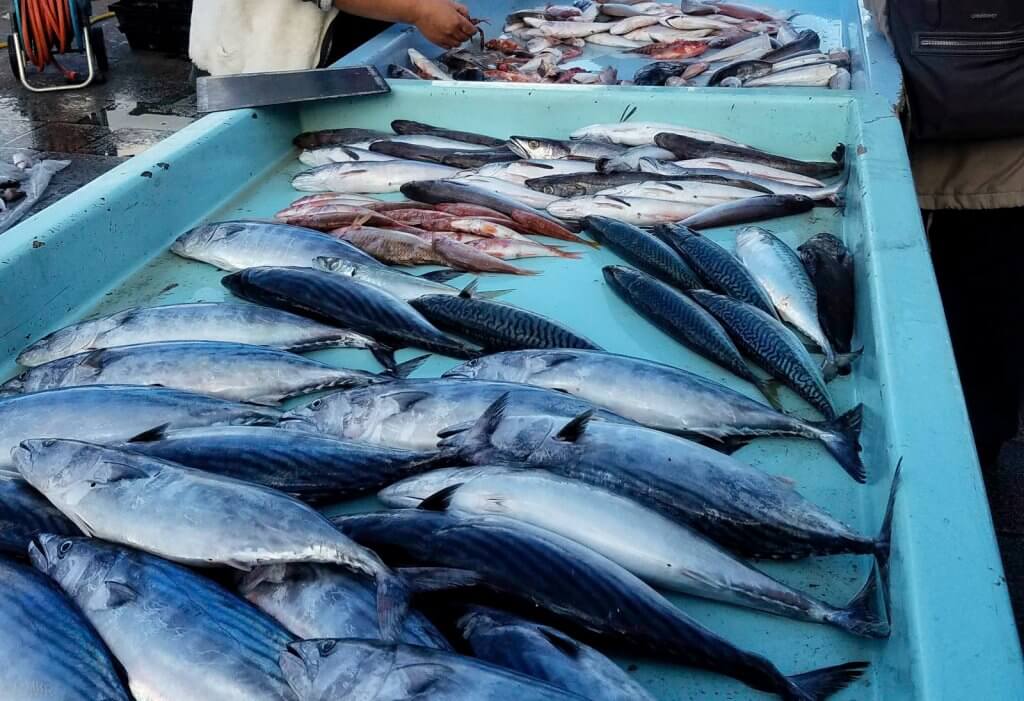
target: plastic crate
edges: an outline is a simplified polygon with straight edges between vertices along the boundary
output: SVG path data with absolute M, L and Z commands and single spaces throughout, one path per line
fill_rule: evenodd
M 116 15 L 120 31 L 125 35 L 132 50 L 150 50 L 183 55 L 187 55 L 192 4 L 192 0 L 120 0 L 109 7 Z

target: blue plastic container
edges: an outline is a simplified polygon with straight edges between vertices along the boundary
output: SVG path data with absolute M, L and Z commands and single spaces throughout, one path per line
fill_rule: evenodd
M 851 52 L 852 89 L 879 95 L 893 105 L 900 101 L 902 93 L 902 76 L 891 46 L 876 28 L 868 12 L 858 0 L 775 0 L 765 4 L 793 10 L 798 13 L 793 22 L 799 28 L 812 28 L 821 35 L 823 51 L 844 46 Z M 342 58 L 337 65 L 374 65 L 384 72 L 389 64 L 409 65 L 407 50 L 413 47 L 429 57 L 437 56 L 441 50 L 426 40 L 413 26 L 396 24 Z M 499 35 L 508 14 L 512 11 L 540 6 L 545 3 L 529 0 L 470 0 L 466 4 L 475 18 L 488 20 L 482 27 L 488 37 Z M 624 55 L 606 47 L 588 46 L 582 58 L 594 60 L 595 65 L 616 65 L 621 79 L 628 79 L 646 60 L 625 60 Z M 775 92 L 818 93 L 823 89 L 795 88 L 757 88 Z
M 584 124 L 616 120 L 628 104 L 637 106 L 636 120 L 672 121 L 725 134 L 752 145 L 803 158 L 824 159 L 839 141 L 848 145 L 851 175 L 845 212 L 823 209 L 767 224 L 792 244 L 822 230 L 842 236 L 856 256 L 858 285 L 856 345 L 865 349 L 853 375 L 835 383 L 838 404 L 865 403 L 864 445 L 869 484 L 855 485 L 815 443 L 786 440 L 760 440 L 737 453 L 738 458 L 795 481 L 803 493 L 868 534 L 877 530 L 895 464 L 903 457 L 905 478 L 897 501 L 892 568 L 893 635 L 889 641 L 863 641 L 826 628 L 688 599 L 676 599 L 692 615 L 735 642 L 767 655 L 788 673 L 851 660 L 871 660 L 870 673 L 837 699 L 1024 700 L 1021 656 L 988 509 L 897 120 L 883 100 L 855 100 L 850 93 L 788 94 L 760 93 L 755 105 L 745 92 L 723 90 L 684 93 L 631 87 L 615 91 L 563 86 L 515 91 L 515 110 L 505 85 L 457 86 L 410 82 L 396 85 L 392 95 L 270 110 L 244 111 L 206 118 L 126 163 L 0 237 L 0 356 L 4 378 L 15 371 L 13 357 L 30 341 L 85 316 L 142 305 L 223 299 L 219 270 L 168 254 L 170 241 L 191 226 L 210 219 L 268 217 L 296 197 L 288 178 L 301 168 L 290 140 L 300 130 L 353 126 L 385 129 L 393 118 L 415 119 L 502 136 L 514 133 L 559 137 Z M 485 276 L 482 289 L 516 288 L 504 299 L 559 319 L 613 351 L 656 358 L 730 383 L 730 376 L 675 344 L 624 306 L 603 283 L 599 266 L 617 261 L 610 251 L 586 251 L 582 260 L 536 260 L 523 263 L 545 273 L 533 278 Z M 636 677 L 662 700 L 712 699 L 736 701 L 762 697 L 728 679 L 675 666 L 637 661 Z M 772 573 L 831 602 L 843 603 L 866 577 L 867 558 L 833 557 L 802 563 L 765 565 Z M 354 367 L 377 368 L 365 351 L 322 352 L 321 357 Z M 437 375 L 453 362 L 436 356 L 418 374 Z M 731 246 L 734 229 L 711 230 L 718 241 Z

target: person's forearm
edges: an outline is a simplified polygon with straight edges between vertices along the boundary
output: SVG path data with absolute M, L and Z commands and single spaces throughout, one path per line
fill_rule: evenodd
M 356 15 L 377 20 L 415 24 L 419 15 L 418 0 L 335 0 L 334 4 L 339 10 Z

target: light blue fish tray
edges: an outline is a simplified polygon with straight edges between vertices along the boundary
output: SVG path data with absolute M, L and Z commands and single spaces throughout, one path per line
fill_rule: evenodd
M 0 355 L 3 378 L 15 372 L 14 357 L 27 343 L 72 321 L 137 305 L 224 299 L 218 270 L 168 254 L 170 242 L 190 227 L 207 220 L 269 217 L 296 197 L 288 179 L 301 168 L 290 140 L 299 131 L 339 127 L 385 128 L 398 117 L 504 136 L 517 133 L 560 138 L 584 124 L 616 121 L 629 105 L 638 107 L 633 119 L 671 122 L 719 132 L 750 145 L 805 159 L 825 160 L 838 142 L 847 144 L 851 169 L 845 212 L 824 208 L 766 224 L 793 245 L 822 230 L 841 236 L 856 256 L 858 292 L 855 346 L 865 349 L 853 375 L 834 383 L 838 404 L 865 403 L 863 439 L 869 484 L 855 485 L 816 443 L 792 440 L 759 440 L 738 452 L 736 457 L 794 481 L 803 493 L 868 534 L 877 531 L 896 462 L 904 460 L 904 477 L 895 514 L 892 583 L 893 636 L 887 641 L 863 641 L 826 628 L 680 597 L 679 604 L 703 623 L 744 647 L 766 654 L 787 674 L 861 658 L 872 662 L 868 675 L 836 698 L 849 700 L 978 699 L 1006 701 L 1024 699 L 1022 663 L 990 517 L 898 123 L 884 99 L 855 99 L 852 92 L 799 94 L 720 90 L 684 92 L 637 88 L 614 90 L 560 86 L 512 91 L 504 85 L 443 85 L 406 81 L 388 96 L 209 116 L 122 165 L 0 237 Z M 582 260 L 545 259 L 522 262 L 544 273 L 535 277 L 484 276 L 482 289 L 515 288 L 504 300 L 556 318 L 613 351 L 662 360 L 751 391 L 723 371 L 682 348 L 632 313 L 603 283 L 600 267 L 618 261 L 611 252 L 580 248 Z M 735 701 L 762 697 L 726 678 L 669 665 L 636 661 L 635 676 L 661 700 L 713 699 Z M 833 557 L 795 564 L 766 564 L 771 573 L 833 603 L 844 603 L 862 583 L 870 563 L 864 557 Z M 354 367 L 377 369 L 367 352 L 347 350 L 320 353 L 319 357 Z M 454 363 L 435 356 L 417 374 L 435 376 Z M 731 247 L 736 230 L 720 228 L 709 235 Z M 794 411 L 807 411 L 793 396 L 786 397 Z

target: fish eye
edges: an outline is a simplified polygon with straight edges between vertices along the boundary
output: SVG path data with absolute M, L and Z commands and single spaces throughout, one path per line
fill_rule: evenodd
M 58 555 L 62 558 L 69 552 L 73 545 L 72 541 L 63 541 L 58 548 Z
M 43 447 L 50 448 L 48 447 L 53 447 L 56 443 L 56 439 L 52 438 L 47 438 L 49 439 L 44 439 L 42 442 Z
M 315 411 L 319 410 L 323 405 L 323 399 L 317 399 L 309 404 L 309 408 Z
M 327 656 L 332 653 L 336 646 L 336 641 L 332 640 L 326 640 L 320 642 L 318 646 L 320 654 L 323 656 Z

